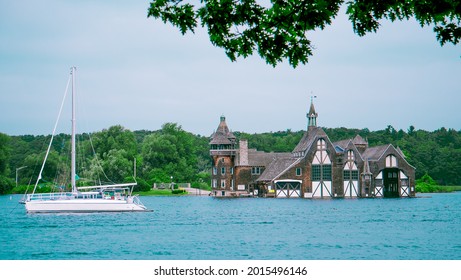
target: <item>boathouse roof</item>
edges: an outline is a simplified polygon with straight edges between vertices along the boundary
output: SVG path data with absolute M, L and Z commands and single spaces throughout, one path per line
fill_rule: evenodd
M 340 153 L 344 152 L 347 148 L 348 144 L 352 141 L 349 139 L 345 140 L 344 140 L 333 142 L 333 146 L 334 146 L 336 151 L 339 153 Z
M 291 157 L 291 153 L 277 153 L 271 152 L 269 153 L 261 151 L 257 151 L 256 149 L 249 149 L 248 152 L 248 165 L 251 166 L 267 166 L 272 162 L 275 160 L 282 158 L 287 158 Z
M 271 181 L 276 179 L 279 177 L 289 169 L 292 165 L 296 163 L 300 160 L 299 158 L 289 157 L 283 157 L 274 160 L 270 163 L 261 175 L 257 180 L 258 181 Z
M 323 129 L 319 127 L 313 127 L 308 130 L 310 131 L 306 131 L 301 139 L 295 148 L 292 153 L 299 153 L 304 152 L 309 149 L 317 137 L 317 136 L 322 137 L 327 137 L 327 136 Z
M 390 146 L 392 146 L 389 144 L 387 145 L 383 145 L 374 147 L 370 147 L 366 149 L 364 153 L 362 154 L 362 158 L 365 159 L 375 161 L 380 159 L 381 157 L 389 147 Z

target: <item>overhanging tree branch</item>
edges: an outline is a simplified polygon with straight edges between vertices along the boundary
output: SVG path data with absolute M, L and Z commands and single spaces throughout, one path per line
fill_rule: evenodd
M 199 4 L 194 5 L 180 0 L 153 0 L 148 10 L 148 17 L 160 18 L 164 23 L 168 22 L 179 29 L 183 35 L 188 31 L 194 32 L 199 20 L 202 27 L 206 27 L 211 41 L 213 45 L 223 48 L 227 56 L 234 62 L 240 56 L 245 58 L 256 52 L 270 65 L 275 66 L 286 58 L 291 66 L 296 67 L 301 63 L 305 65 L 312 54 L 312 43 L 306 36 L 307 32 L 319 29 L 323 29 L 332 22 L 344 1 L 340 0 L 271 0 L 269 5 L 262 5 L 256 0 L 201 0 Z M 422 26 L 433 25 L 437 40 L 442 44 L 449 43 L 458 44 L 461 37 L 461 1 L 439 0 L 358 0 L 346 2 L 348 15 L 354 30 L 360 37 L 369 32 L 376 32 L 380 25 L 379 20 L 386 19 L 393 21 L 407 19 L 414 17 Z

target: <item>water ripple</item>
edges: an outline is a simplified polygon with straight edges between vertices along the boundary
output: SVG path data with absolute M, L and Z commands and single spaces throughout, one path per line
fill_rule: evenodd
M 142 197 L 143 202 L 155 212 L 141 213 L 56 214 L 36 215 L 27 215 L 22 207 L 14 207 L 7 197 L 0 196 L 0 205 L 8 205 L 0 211 L 0 241 L 2 245 L 0 259 L 205 259 L 418 259 L 461 259 L 461 193 L 448 194 L 433 194 L 430 198 L 422 199 L 319 200 L 239 199 L 220 200 L 209 197 Z

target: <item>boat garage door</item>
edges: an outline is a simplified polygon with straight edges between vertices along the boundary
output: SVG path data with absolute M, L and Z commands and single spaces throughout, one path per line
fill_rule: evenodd
M 275 189 L 276 197 L 279 198 L 297 198 L 301 197 L 301 189 L 302 181 L 298 180 L 279 180 L 274 182 L 275 184 Z

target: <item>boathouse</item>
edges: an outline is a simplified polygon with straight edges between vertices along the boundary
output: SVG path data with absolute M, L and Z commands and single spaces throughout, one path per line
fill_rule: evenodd
M 304 135 L 291 153 L 270 153 L 249 149 L 247 140 L 241 139 L 237 141 L 236 137 L 228 128 L 225 117 L 221 116 L 217 130 L 212 134 L 210 142 L 210 154 L 212 158 L 212 195 L 219 197 L 257 196 L 283 198 L 370 198 L 393 197 L 415 197 L 415 168 L 408 163 L 403 152 L 391 144 L 369 147 L 367 140 L 358 135 L 353 138 L 335 142 L 331 142 L 328 136 L 322 128 L 317 126 L 317 115 L 312 100 L 307 115 L 308 125 Z

